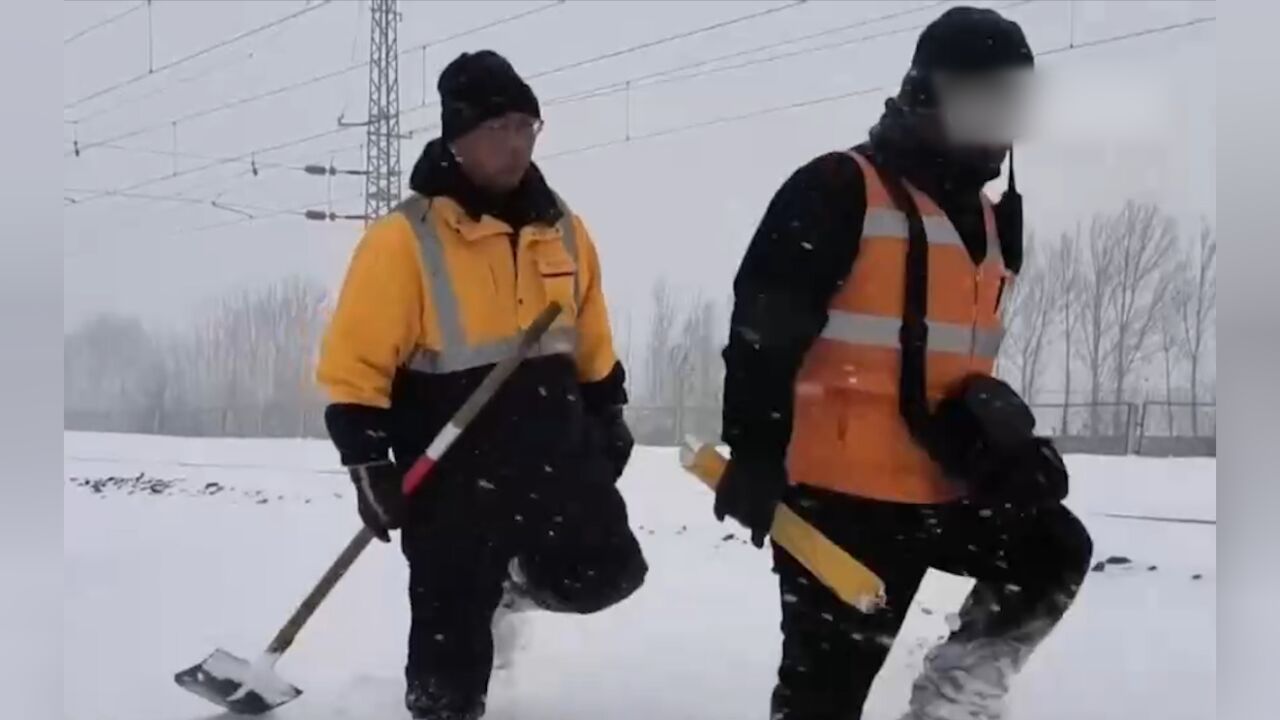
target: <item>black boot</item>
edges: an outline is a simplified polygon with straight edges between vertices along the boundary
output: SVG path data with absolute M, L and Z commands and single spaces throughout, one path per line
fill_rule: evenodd
M 413 720 L 480 720 L 485 712 L 485 698 L 469 704 L 460 703 L 454 698 L 436 688 L 428 681 L 410 681 L 406 687 L 405 704 Z

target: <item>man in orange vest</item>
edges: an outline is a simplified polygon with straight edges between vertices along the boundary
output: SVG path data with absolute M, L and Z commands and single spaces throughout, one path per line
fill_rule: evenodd
M 998 205 L 988 202 L 982 187 L 999 175 L 1016 131 L 1033 56 L 1019 26 L 990 10 L 961 7 L 946 11 L 922 32 L 902 86 L 862 145 L 818 157 L 795 172 L 776 192 L 735 276 L 731 337 L 725 350 L 724 438 L 732 456 L 716 496 L 716 517 L 731 516 L 749 528 L 761 548 L 778 501 L 786 503 L 884 579 L 887 605 L 869 614 L 843 604 L 782 548 L 773 549 L 780 586 L 784 648 L 771 703 L 773 720 L 852 720 L 858 716 L 928 567 L 977 579 L 952 635 L 931 652 L 912 690 L 909 720 L 1000 719 L 1009 681 L 1068 609 L 1088 571 L 1093 545 L 1082 523 L 1060 503 L 1066 494 L 1066 471 L 1050 442 L 1034 436 L 1031 413 L 1011 389 L 991 377 L 1001 337 L 1001 307 L 1021 260 L 1021 207 L 1013 185 Z

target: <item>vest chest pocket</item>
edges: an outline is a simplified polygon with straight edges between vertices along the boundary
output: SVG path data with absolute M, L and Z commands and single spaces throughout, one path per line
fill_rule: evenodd
M 574 260 L 566 251 L 560 242 L 542 244 L 534 254 L 534 263 L 547 302 L 556 301 L 565 309 L 562 317 L 577 317 L 577 266 Z

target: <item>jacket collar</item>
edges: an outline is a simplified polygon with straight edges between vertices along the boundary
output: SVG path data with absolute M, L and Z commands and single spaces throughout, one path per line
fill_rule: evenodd
M 977 177 L 936 149 L 922 137 L 918 124 L 920 120 L 909 115 L 894 97 L 885 102 L 885 109 L 879 120 L 870 130 L 868 142 L 860 148 L 880 167 L 904 179 L 935 199 L 963 197 L 967 201 L 977 198 L 988 179 Z
M 438 218 L 448 227 L 455 231 L 466 241 L 471 242 L 492 237 L 505 237 L 522 243 L 561 238 L 562 233 L 557 225 L 538 222 L 517 228 L 489 214 L 476 218 L 455 199 L 447 195 L 425 196 Z
M 452 202 L 440 204 L 450 223 L 470 238 L 499 234 L 519 233 L 527 226 L 554 226 L 564 215 L 557 198 L 537 166 L 533 163 L 517 188 L 505 196 L 496 196 L 479 188 L 466 177 L 446 144 L 438 138 L 429 142 L 415 164 L 410 179 L 410 187 L 414 192 L 431 199 L 446 198 Z

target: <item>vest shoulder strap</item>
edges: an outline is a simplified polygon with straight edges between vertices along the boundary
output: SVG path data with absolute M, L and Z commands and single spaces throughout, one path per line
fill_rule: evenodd
M 886 174 L 885 186 L 896 207 L 907 216 L 908 238 L 905 267 L 903 315 L 899 338 L 901 347 L 901 358 L 899 382 L 899 410 L 911 434 L 920 440 L 926 436 L 929 412 L 926 396 L 926 350 L 928 342 L 928 327 L 927 323 L 928 297 L 929 253 L 923 220 L 914 199 L 900 179 Z

